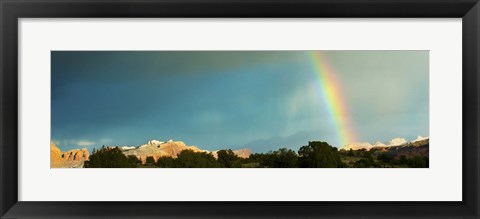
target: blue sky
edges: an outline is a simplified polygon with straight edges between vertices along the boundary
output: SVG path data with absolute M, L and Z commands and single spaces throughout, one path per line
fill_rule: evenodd
M 250 147 L 256 153 L 285 147 L 296 149 L 312 140 L 326 141 L 335 146 L 339 146 L 338 131 L 334 129 L 333 122 L 319 88 L 320 84 L 308 51 L 70 51 L 53 51 L 51 55 L 52 73 L 52 140 L 62 150 L 85 147 L 90 149 L 104 145 L 141 145 L 152 139 L 165 140 L 174 139 L 209 150 Z M 348 107 L 355 131 L 360 141 L 387 141 L 395 137 L 402 137 L 411 140 L 418 135 L 429 136 L 428 97 L 429 84 L 428 51 L 323 51 L 324 56 L 335 70 L 342 85 L 345 103 Z

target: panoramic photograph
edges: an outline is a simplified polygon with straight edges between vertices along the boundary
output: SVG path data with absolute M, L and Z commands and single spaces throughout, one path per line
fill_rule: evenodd
M 50 168 L 429 168 L 429 50 L 301 50 L 276 50 L 272 51 L 51 51 L 51 123 Z

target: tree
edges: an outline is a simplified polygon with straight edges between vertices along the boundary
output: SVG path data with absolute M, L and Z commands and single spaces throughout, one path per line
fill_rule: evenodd
M 147 166 L 151 166 L 155 164 L 155 160 L 152 156 L 148 156 L 146 159 L 145 163 Z
M 416 156 L 408 160 L 408 166 L 412 168 L 427 168 L 428 166 L 428 157 Z
M 175 160 L 176 166 L 176 167 L 187 168 L 216 168 L 221 166 L 212 154 L 204 152 L 195 152 L 191 150 L 182 150 L 178 155 L 176 161 Z
M 157 161 L 156 166 L 163 168 L 173 168 L 177 167 L 176 164 L 176 159 L 171 157 L 159 157 Z
M 295 151 L 289 149 L 283 148 L 282 148 L 277 151 L 273 151 L 273 167 L 278 168 L 292 168 L 297 167 L 298 157 L 298 156 Z
M 132 164 L 132 166 L 137 167 L 141 165 L 142 163 L 140 159 L 139 159 L 134 155 L 128 155 L 127 157 L 129 161 L 130 164 Z
M 250 155 L 250 156 L 247 160 L 247 162 L 254 164 L 258 164 L 258 167 L 274 167 L 274 156 L 272 151 L 267 152 L 269 153 L 257 153 Z
M 348 156 L 352 156 L 350 157 L 354 156 L 354 154 L 352 148 L 350 148 L 350 150 L 348 152 Z
M 389 155 L 386 153 L 381 153 L 381 154 L 377 156 L 377 159 L 384 163 L 385 164 L 389 164 L 393 161 L 393 157 Z
M 341 160 L 338 153 L 338 149 L 331 146 L 326 142 L 314 141 L 309 143 L 307 146 L 303 146 L 298 150 L 299 157 L 298 161 L 300 167 L 319 168 L 329 168 L 344 167 L 345 165 Z
M 230 149 L 226 150 L 219 150 L 217 153 L 217 159 L 219 164 L 223 167 L 230 168 L 235 167 L 239 167 L 239 162 L 238 164 L 239 157 Z
M 376 165 L 372 157 L 368 158 L 363 158 L 359 160 L 354 163 L 354 167 L 359 168 L 364 168 L 377 167 L 377 163 Z
M 406 156 L 405 155 L 401 155 L 399 159 L 399 163 L 402 165 L 408 165 L 408 160 Z
M 89 157 L 89 161 L 84 162 L 84 167 L 87 168 L 129 168 L 137 166 L 135 164 L 130 162 L 130 161 L 122 152 L 118 147 L 112 148 L 107 148 L 103 146 L 100 150 L 98 150 L 93 154 Z
M 373 155 L 372 157 L 374 150 L 372 149 L 368 150 L 365 150 L 363 153 L 363 158 L 369 159 L 373 159 Z

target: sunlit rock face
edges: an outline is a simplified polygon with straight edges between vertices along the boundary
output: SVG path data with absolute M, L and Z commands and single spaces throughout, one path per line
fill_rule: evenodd
M 211 153 L 215 157 L 217 157 L 217 151 L 213 151 L 203 150 L 195 146 L 188 146 L 182 141 L 167 140 L 166 142 L 157 140 L 151 140 L 144 144 L 137 147 L 133 146 L 125 146 L 119 147 L 126 156 L 132 155 L 135 156 L 143 162 L 141 163 L 145 163 L 147 157 L 153 157 L 155 161 L 162 157 L 171 157 L 176 158 L 179 153 L 184 150 L 191 150 L 195 152 L 202 152 Z M 251 149 L 244 148 L 242 149 L 232 151 L 238 156 L 244 158 L 248 158 L 252 153 Z
M 50 147 L 51 149 L 50 157 L 51 163 L 51 168 L 78 168 L 83 167 L 84 161 L 88 160 L 89 158 L 89 152 L 87 148 L 68 150 L 70 151 L 63 152 L 53 143 L 52 142 Z
M 372 148 L 373 147 L 370 143 L 366 142 L 361 142 L 357 143 L 352 143 L 345 146 L 344 147 L 343 149 L 348 150 L 352 149 L 353 150 L 366 149 L 368 150 Z
M 249 149 L 247 148 L 243 148 L 241 149 L 232 151 L 236 154 L 236 155 L 242 158 L 248 158 L 252 153 L 253 152 Z
M 208 151 L 202 150 L 195 146 L 187 146 L 184 142 L 180 141 L 176 141 L 170 140 L 166 142 L 156 140 L 152 140 L 147 142 L 147 144 L 140 145 L 138 148 L 133 149 L 123 150 L 123 152 L 126 156 L 133 155 L 140 159 L 144 163 L 147 157 L 151 156 L 156 160 L 160 157 L 172 157 L 176 158 L 179 153 L 184 150 L 191 150 L 197 152 L 206 152 Z
M 417 136 L 417 138 L 411 142 L 413 143 L 422 141 L 427 140 L 430 138 L 428 137 Z
M 383 143 L 379 141 L 378 141 L 372 145 L 374 146 L 372 147 L 384 147 L 387 146 Z
M 85 148 L 81 148 L 83 149 L 76 149 L 72 150 L 62 153 L 61 157 L 65 160 L 72 161 L 81 161 L 88 160 L 89 158 L 89 153 L 87 149 Z
M 60 167 L 62 159 L 62 157 L 61 159 L 62 154 L 59 148 L 53 143 L 51 143 L 50 148 L 50 153 L 51 167 L 54 168 Z
M 391 140 L 387 143 L 387 146 L 391 147 L 392 146 L 398 146 L 408 143 L 404 138 L 395 138 Z
M 394 138 L 391 140 L 385 143 L 383 143 L 379 141 L 375 142 L 373 145 L 367 142 L 353 143 L 347 145 L 342 148 L 349 151 L 351 149 L 354 150 L 364 149 L 369 150 L 373 148 L 379 149 L 384 148 L 402 146 L 412 146 L 423 145 L 428 144 L 429 140 L 429 138 L 427 137 L 417 136 L 417 138 L 411 141 L 410 142 L 403 138 Z
M 253 153 L 250 149 L 246 148 L 244 148 L 237 150 L 233 150 L 233 153 L 237 155 L 239 157 L 243 158 L 247 158 Z M 218 153 L 217 155 L 218 149 L 217 151 L 213 151 L 211 152 L 214 157 L 217 158 L 218 158 Z

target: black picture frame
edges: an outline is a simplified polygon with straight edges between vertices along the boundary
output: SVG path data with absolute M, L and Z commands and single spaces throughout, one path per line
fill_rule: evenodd
M 480 6 L 477 0 L 240 0 L 120 0 L 116 1 L 102 0 L 0 0 L 1 27 L 0 92 L 0 153 L 1 159 L 0 184 L 0 214 L 2 218 L 117 218 L 189 218 L 193 217 L 214 218 L 220 217 L 225 218 L 299 218 L 303 217 L 318 218 L 479 218 L 479 146 L 478 142 L 479 106 L 479 56 Z M 459 202 L 30 202 L 18 201 L 18 77 L 18 18 L 71 18 L 73 17 L 101 18 L 166 17 L 210 17 L 214 18 L 241 17 L 277 18 L 310 17 L 389 18 L 393 17 L 422 18 L 440 18 L 451 17 L 462 18 L 463 62 L 462 67 L 463 141 L 463 201 Z

